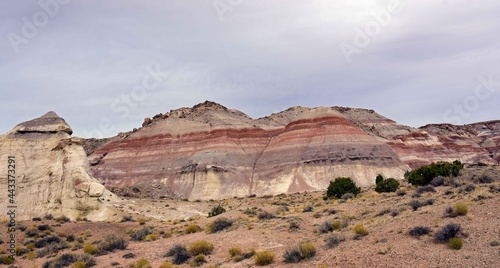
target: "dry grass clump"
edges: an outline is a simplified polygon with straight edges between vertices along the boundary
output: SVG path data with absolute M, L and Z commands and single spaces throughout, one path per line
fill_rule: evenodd
M 266 250 L 265 251 L 261 251 L 256 253 L 254 256 L 255 264 L 259 266 L 265 266 L 273 263 L 275 258 L 275 254 Z
M 369 232 L 365 226 L 361 223 L 357 223 L 353 228 L 353 230 L 356 235 L 362 236 L 366 236 L 370 233 Z
M 192 243 L 188 249 L 188 252 L 192 255 L 206 254 L 205 255 L 211 254 L 214 248 L 214 245 L 211 243 L 205 240 L 201 240 L 193 243 Z

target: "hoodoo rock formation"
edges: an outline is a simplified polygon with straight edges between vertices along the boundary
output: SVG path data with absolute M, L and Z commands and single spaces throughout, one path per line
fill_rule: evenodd
M 419 129 L 403 126 L 370 110 L 339 107 L 324 107 L 316 108 L 296 107 L 259 119 L 253 119 L 240 111 L 229 109 L 219 104 L 207 101 L 190 108 L 183 108 L 156 115 L 139 129 L 102 141 L 91 139 L 86 147 L 93 175 L 113 191 L 126 195 L 157 197 L 167 196 L 193 199 L 217 199 L 238 196 L 285 193 L 309 190 L 324 190 L 332 179 L 341 176 L 351 176 L 361 186 L 373 185 L 377 174 L 401 179 L 405 171 L 438 160 L 460 160 L 466 163 L 499 164 L 499 122 L 493 122 L 462 127 L 441 125 L 427 126 Z
M 82 146 L 84 139 L 71 137 L 72 130 L 68 124 L 54 112 L 50 112 L 36 119 L 19 124 L 12 131 L 0 136 L 0 159 L 5 162 L 0 166 L 0 188 L 4 189 L 0 195 L 0 206 L 2 211 L 10 205 L 16 205 L 16 220 L 25 220 L 50 214 L 56 217 L 65 216 L 73 220 L 79 217 L 97 221 L 110 219 L 114 213 L 113 208 L 105 204 L 110 200 L 114 200 L 118 198 L 92 177 L 85 151 Z M 9 169 L 15 170 L 16 177 L 15 182 L 15 191 L 12 196 L 15 203 L 11 204 L 7 192 L 7 158 L 12 155 L 16 166 Z

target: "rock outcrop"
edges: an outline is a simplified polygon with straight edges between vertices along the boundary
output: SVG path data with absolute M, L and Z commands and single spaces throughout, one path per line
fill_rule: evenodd
M 72 130 L 68 124 L 54 112 L 49 112 L 41 117 L 18 125 L 11 131 L 0 137 L 0 158 L 4 162 L 0 168 L 0 184 L 2 191 L 0 198 L 0 205 L 2 212 L 10 204 L 7 195 L 7 162 L 9 156 L 15 156 L 15 171 L 16 175 L 15 190 L 16 220 L 24 220 L 51 214 L 55 217 L 64 216 L 74 220 L 79 217 L 97 221 L 111 219 L 114 211 L 110 206 L 105 204 L 111 200 L 117 200 L 117 197 L 92 177 L 87 158 L 82 145 L 86 140 L 79 138 L 71 137 Z

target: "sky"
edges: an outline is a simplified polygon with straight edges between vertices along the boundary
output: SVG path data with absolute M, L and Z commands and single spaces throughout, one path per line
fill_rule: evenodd
M 500 0 L 442 0 L 354 0 L 349 1 L 329 0 L 181 0 L 153 1 L 109 0 L 105 1 L 85 0 L 0 1 L 0 133 L 8 132 L 17 124 L 40 116 L 54 110 L 72 126 L 76 137 L 107 137 L 141 126 L 144 118 L 182 107 L 191 107 L 206 100 L 214 101 L 257 118 L 281 111 L 293 106 L 342 106 L 371 109 L 401 124 L 416 127 L 432 123 L 446 123 L 461 124 L 500 119 Z

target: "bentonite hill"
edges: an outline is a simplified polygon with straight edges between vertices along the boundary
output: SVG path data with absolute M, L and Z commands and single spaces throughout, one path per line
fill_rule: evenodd
M 130 196 L 187 198 L 191 200 L 200 199 L 211 199 L 297 192 L 311 190 L 323 190 L 334 177 L 349 176 L 362 186 L 374 185 L 377 174 L 402 179 L 405 171 L 439 160 L 448 161 L 459 160 L 467 164 L 498 164 L 500 160 L 500 121 L 487 122 L 461 126 L 445 125 L 430 125 L 417 129 L 401 125 L 371 110 L 340 107 L 321 107 L 317 108 L 295 107 L 263 118 L 253 119 L 242 112 L 228 108 L 216 103 L 208 101 L 189 108 L 182 108 L 145 119 L 142 128 L 104 140 L 87 140 L 85 146 L 93 175 L 116 193 Z

